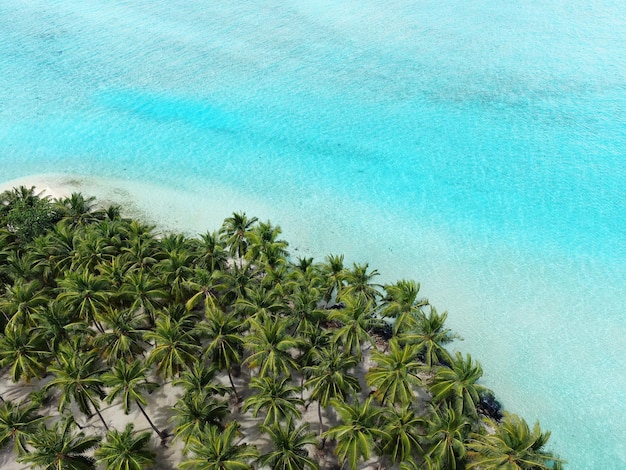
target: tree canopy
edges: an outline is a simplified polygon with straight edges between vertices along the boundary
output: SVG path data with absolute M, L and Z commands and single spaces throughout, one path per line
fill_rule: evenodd
M 368 461 L 382 468 L 492 468 L 559 469 L 564 463 L 546 447 L 550 434 L 510 413 L 501 414 L 491 391 L 481 381 L 483 368 L 472 357 L 448 349 L 459 337 L 446 326 L 447 316 L 418 295 L 420 284 L 406 279 L 386 285 L 375 282 L 380 273 L 363 261 L 346 268 L 343 255 L 329 255 L 320 262 L 311 257 L 292 258 L 280 227 L 237 211 L 220 228 L 196 237 L 173 233 L 160 233 L 152 226 L 123 216 L 123 207 L 101 208 L 93 198 L 77 194 L 56 201 L 23 187 L 0 193 L 0 364 L 5 381 L 13 381 L 25 397 L 19 402 L 0 390 L 0 444 L 14 459 L 35 469 L 148 469 L 164 456 L 160 443 L 171 447 L 170 457 L 183 469 L 315 469 L 343 465 L 354 470 Z M 137 422 L 120 421 L 119 416 L 135 412 L 142 415 Z M 309 432 L 309 422 L 319 421 L 319 432 Z

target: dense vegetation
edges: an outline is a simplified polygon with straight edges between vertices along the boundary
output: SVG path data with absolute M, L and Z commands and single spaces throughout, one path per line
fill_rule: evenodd
M 491 392 L 479 383 L 482 367 L 468 355 L 450 354 L 445 347 L 457 337 L 445 326 L 446 317 L 419 295 L 419 284 L 405 279 L 386 286 L 374 283 L 378 273 L 366 264 L 344 265 L 343 256 L 328 255 L 322 263 L 309 258 L 291 258 L 279 227 L 236 212 L 225 220 L 220 230 L 193 239 L 179 234 L 156 235 L 154 227 L 122 217 L 118 207 L 96 208 L 93 199 L 77 194 L 57 201 L 42 197 L 24 187 L 0 194 L 0 365 L 5 378 L 17 383 L 34 385 L 32 393 L 18 402 L 3 396 L 0 405 L 0 444 L 20 463 L 46 469 L 140 469 L 152 467 L 161 448 L 153 443 L 180 447 L 179 466 L 184 469 L 275 469 L 360 468 L 367 464 L 384 468 L 560 469 L 562 463 L 544 448 L 550 434 L 514 415 L 501 411 Z M 167 412 L 172 429 L 169 433 L 155 422 L 150 393 L 168 385 L 181 396 Z M 104 415 L 108 403 L 126 411 L 139 410 L 153 431 L 136 431 L 140 421 L 117 430 Z M 257 418 L 256 430 L 263 438 L 258 446 L 252 445 L 234 417 L 245 414 Z M 310 424 L 302 417 L 311 405 L 315 420 Z

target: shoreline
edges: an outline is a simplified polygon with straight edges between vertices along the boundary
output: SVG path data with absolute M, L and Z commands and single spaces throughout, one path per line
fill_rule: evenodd
M 219 204 L 211 204 L 210 197 L 203 197 L 195 192 L 182 188 L 175 190 L 158 185 L 130 180 L 75 174 L 51 173 L 49 174 L 35 174 L 0 183 L 0 192 L 20 186 L 35 187 L 37 191 L 54 198 L 67 197 L 74 192 L 79 192 L 86 196 L 94 196 L 98 204 L 106 207 L 112 204 L 121 206 L 126 216 L 140 219 L 150 224 L 156 225 L 157 229 L 164 232 L 174 231 L 190 235 L 195 235 L 219 228 L 224 219 L 232 213 L 231 207 L 241 208 L 249 213 L 267 213 L 267 208 L 251 200 L 233 194 L 225 193 L 225 199 L 233 199 L 233 206 L 225 207 Z

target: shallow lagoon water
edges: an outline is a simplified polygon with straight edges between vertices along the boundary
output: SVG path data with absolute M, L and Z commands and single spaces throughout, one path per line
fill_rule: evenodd
M 569 461 L 573 469 L 626 467 L 626 407 L 623 401 L 626 384 L 626 267 L 626 67 L 624 2 L 611 0 L 578 3 L 473 1 L 460 4 L 409 0 L 357 2 L 232 1 L 220 6 L 181 1 L 2 0 L 0 14 L 0 183 L 39 174 L 112 200 L 136 198 L 137 213 L 165 221 L 164 228 L 195 232 L 217 228 L 223 216 L 239 208 L 280 224 L 296 253 L 322 259 L 327 253 L 345 252 L 350 262 L 369 262 L 381 272 L 381 283 L 408 276 L 422 282 L 422 292 L 441 310 L 449 310 L 449 324 L 465 338 L 453 348 L 474 354 L 484 365 L 486 382 L 509 408 L 553 431 L 552 448 Z

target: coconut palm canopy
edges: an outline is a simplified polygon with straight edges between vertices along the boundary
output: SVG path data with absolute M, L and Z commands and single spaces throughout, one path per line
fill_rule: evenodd
M 364 263 L 345 267 L 342 255 L 329 255 L 320 263 L 311 258 L 292 259 L 279 227 L 239 212 L 226 219 L 222 227 L 195 238 L 174 234 L 158 234 L 152 226 L 122 216 L 120 208 L 100 208 L 94 199 L 77 194 L 57 201 L 24 187 L 0 194 L 0 359 L 4 383 L 15 383 L 0 390 L 0 441 L 5 462 L 17 461 L 35 468 L 150 468 L 165 455 L 172 467 L 196 469 L 275 469 L 359 468 L 366 463 L 386 468 L 497 468 L 512 455 L 521 463 L 530 454 L 534 466 L 518 468 L 562 468 L 562 460 L 545 450 L 549 433 L 529 428 L 521 417 L 502 416 L 491 392 L 480 382 L 481 364 L 445 348 L 459 337 L 445 327 L 446 316 L 418 296 L 419 284 L 405 280 L 387 286 L 374 282 L 378 272 Z M 14 400 L 15 391 L 23 390 L 21 400 Z

